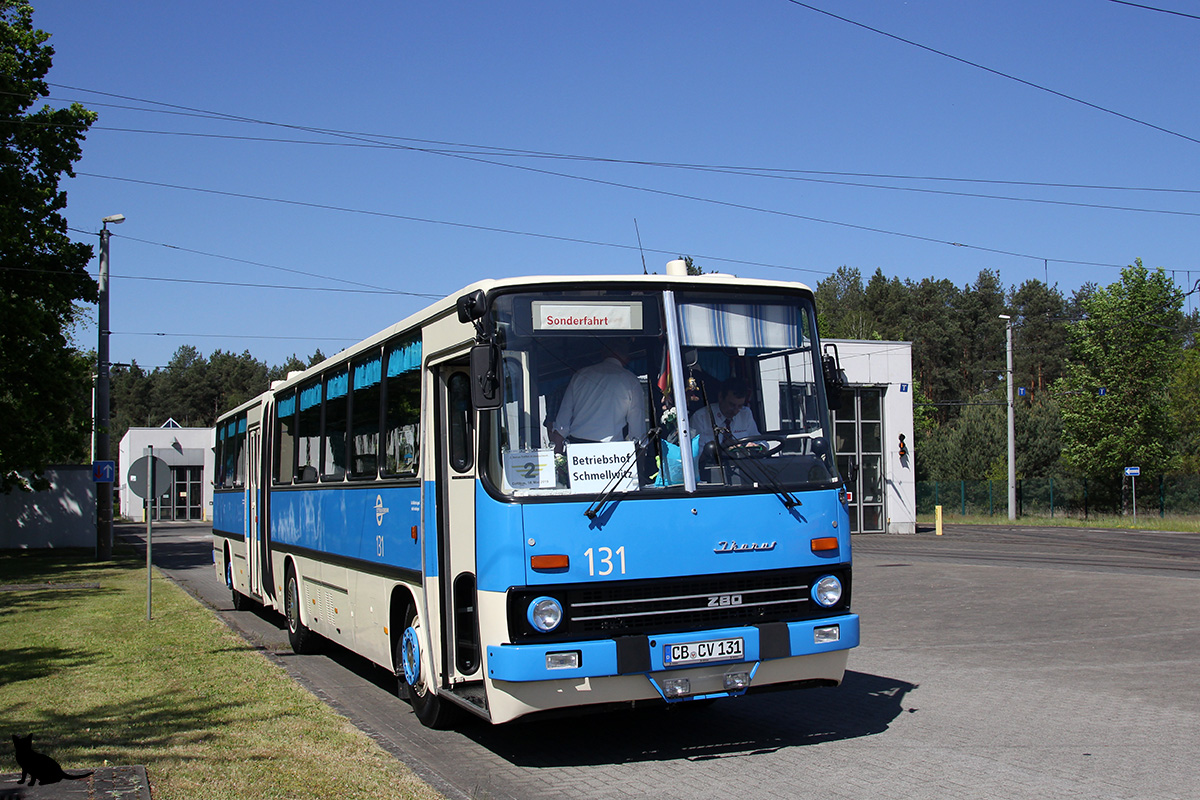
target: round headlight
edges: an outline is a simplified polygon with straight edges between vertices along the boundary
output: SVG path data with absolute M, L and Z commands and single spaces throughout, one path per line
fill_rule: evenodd
M 842 598 L 842 586 L 840 580 L 835 576 L 827 575 L 815 582 L 812 591 L 812 596 L 816 603 L 825 608 L 835 606 Z
M 556 599 L 549 597 L 539 597 L 531 602 L 527 611 L 527 619 L 532 627 L 541 632 L 549 632 L 557 628 L 562 619 L 563 612 L 561 604 Z

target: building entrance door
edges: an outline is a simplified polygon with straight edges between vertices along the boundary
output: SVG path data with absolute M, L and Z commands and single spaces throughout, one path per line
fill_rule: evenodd
M 882 406 L 883 388 L 860 388 L 844 394 L 842 407 L 835 415 L 836 449 L 841 475 L 849 474 L 850 459 L 854 458 L 859 467 L 856 480 L 847 484 L 851 532 L 884 532 L 886 519 L 884 500 Z

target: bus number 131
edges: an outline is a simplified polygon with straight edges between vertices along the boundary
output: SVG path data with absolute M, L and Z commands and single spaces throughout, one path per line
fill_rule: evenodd
M 609 547 L 589 548 L 584 553 L 588 560 L 590 576 L 608 576 L 614 572 L 613 556 L 617 557 L 619 561 L 619 574 L 624 575 L 626 571 L 625 558 L 625 549 L 623 545 L 614 551 Z M 600 570 L 596 570 L 598 560 Z

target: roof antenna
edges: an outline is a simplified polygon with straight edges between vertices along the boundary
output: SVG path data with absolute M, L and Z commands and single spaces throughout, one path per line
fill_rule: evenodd
M 639 253 L 640 251 L 643 267 L 643 273 L 644 275 L 648 274 L 645 261 L 644 252 L 640 236 L 640 232 L 636 218 L 634 218 L 635 228 L 639 245 Z

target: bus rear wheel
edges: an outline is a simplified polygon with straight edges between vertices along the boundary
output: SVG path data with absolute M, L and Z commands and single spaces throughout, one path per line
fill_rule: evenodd
M 411 605 L 407 611 L 404 631 L 396 642 L 394 660 L 399 696 L 408 700 L 422 725 L 435 729 L 446 729 L 453 723 L 457 709 L 436 695 L 430 684 L 429 660 L 423 646 L 423 633 L 421 617 Z
M 287 573 L 285 584 L 285 615 L 287 620 L 289 641 L 294 653 L 299 654 L 309 654 L 315 652 L 318 647 L 316 635 L 304 625 L 301 617 L 298 581 L 294 568 L 289 567 Z

